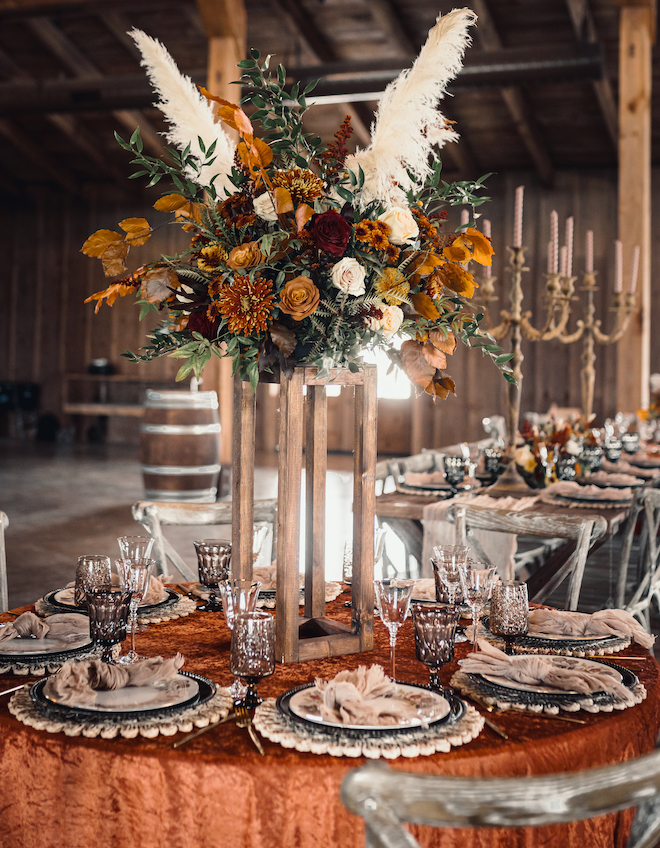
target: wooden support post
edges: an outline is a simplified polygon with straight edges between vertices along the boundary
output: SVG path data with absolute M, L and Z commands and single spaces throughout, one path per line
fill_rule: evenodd
M 251 578 L 253 565 L 254 486 L 255 422 L 256 396 L 249 382 L 244 382 L 237 376 L 234 381 L 234 391 L 233 406 L 234 418 L 232 451 L 233 457 L 232 508 L 232 558 L 231 569 L 233 577 Z
M 618 410 L 629 411 L 648 406 L 650 366 L 650 261 L 651 239 L 651 103 L 652 57 L 654 4 L 649 0 L 639 0 L 637 5 L 622 4 L 620 15 L 619 128 L 619 170 L 618 225 L 619 237 L 623 243 L 624 265 L 624 292 L 629 284 L 634 249 L 637 244 L 640 248 L 639 275 L 637 285 L 638 314 L 634 315 L 628 331 L 617 345 L 617 381 L 616 402 Z
M 327 465 L 327 399 L 325 386 L 309 386 L 307 390 L 307 406 L 305 452 L 306 464 L 306 521 L 305 548 L 306 552 L 305 573 L 305 616 L 309 618 L 318 618 L 324 616 L 325 608 L 325 504 Z

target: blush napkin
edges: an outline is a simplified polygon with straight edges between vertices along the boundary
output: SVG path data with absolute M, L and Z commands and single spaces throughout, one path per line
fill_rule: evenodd
M 633 494 L 631 488 L 624 488 L 620 489 L 609 487 L 604 488 L 593 485 L 582 486 L 573 481 L 560 481 L 553 484 L 546 489 L 545 492 L 559 495 L 563 497 L 572 498 L 577 501 L 582 500 L 622 501 L 631 499 Z
M 537 655 L 519 655 L 509 656 L 489 643 L 485 640 L 478 640 L 480 652 L 469 654 L 460 668 L 465 673 L 486 675 L 504 678 L 510 682 L 545 687 L 588 695 L 598 692 L 606 692 L 626 700 L 630 699 L 630 692 L 620 681 L 620 675 L 616 670 L 604 664 L 563 657 L 552 657 Z
M 626 611 L 619 609 L 606 609 L 590 614 L 557 610 L 536 609 L 529 612 L 529 635 L 538 637 L 564 635 L 568 637 L 591 636 L 597 637 L 614 636 L 628 637 L 649 650 L 652 647 L 656 637 L 650 634 Z
M 83 635 L 89 635 L 89 619 L 85 615 L 74 613 L 57 614 L 43 620 L 31 612 L 25 612 L 16 618 L 13 622 L 0 627 L 0 643 L 17 638 L 29 638 L 33 636 L 39 639 L 64 639 L 72 641 Z
M 70 661 L 64 663 L 58 673 L 50 677 L 43 688 L 44 695 L 58 703 L 95 705 L 97 691 L 115 690 L 130 686 L 137 687 L 168 681 L 176 677 L 184 662 L 184 656 L 179 653 L 174 657 L 167 659 L 155 657 L 129 665 L 121 666 L 105 663 L 98 659 L 75 663 Z

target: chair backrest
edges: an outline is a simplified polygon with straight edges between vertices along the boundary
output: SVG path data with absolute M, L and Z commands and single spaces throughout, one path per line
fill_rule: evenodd
M 6 560 L 5 531 L 9 524 L 8 516 L 4 512 L 0 511 L 0 612 L 6 612 L 9 607 Z
M 654 597 L 660 609 L 660 547 L 658 543 L 658 531 L 660 527 L 660 489 L 644 489 L 639 494 L 636 501 L 644 516 L 644 524 L 640 546 L 641 567 L 640 574 L 640 581 L 636 588 L 630 601 L 624 608 L 630 613 L 650 632 L 650 606 Z
M 660 792 L 660 750 L 638 759 L 601 768 L 570 773 L 510 778 L 480 778 L 420 775 L 390 770 L 384 763 L 374 762 L 348 773 L 342 782 L 341 798 L 348 810 L 365 818 L 366 844 L 372 848 L 419 848 L 418 844 L 401 822 L 448 828 L 473 827 L 521 827 L 545 825 L 586 819 L 642 804 L 648 813 L 657 809 Z M 646 824 L 627 848 L 652 848 L 660 831 L 660 818 L 656 813 L 648 815 Z
M 132 513 L 135 520 L 143 525 L 154 539 L 154 555 L 161 574 L 166 573 L 168 558 L 186 580 L 197 580 L 197 575 L 176 551 L 162 533 L 162 525 L 192 526 L 201 525 L 220 525 L 232 523 L 232 501 L 212 503 L 179 503 L 142 501 L 133 504 Z M 254 523 L 265 522 L 271 524 L 273 529 L 273 545 L 275 544 L 277 499 L 254 501 Z
M 501 510 L 463 504 L 452 504 L 447 511 L 448 520 L 456 522 L 457 543 L 466 545 L 470 529 L 479 529 L 545 538 L 560 538 L 576 541 L 576 549 L 530 600 L 539 603 L 544 601 L 568 578 L 568 584 L 566 607 L 570 610 L 577 609 L 587 556 L 591 545 L 607 531 L 607 523 L 602 516 L 586 519 L 568 516 L 554 516 L 527 510 L 519 511 Z

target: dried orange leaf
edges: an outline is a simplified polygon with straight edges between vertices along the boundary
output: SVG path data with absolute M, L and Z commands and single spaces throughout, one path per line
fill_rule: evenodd
M 255 148 L 260 160 L 262 167 L 266 167 L 273 161 L 273 153 L 271 148 L 266 142 L 259 138 L 254 138 L 252 147 Z
M 494 251 L 490 242 L 482 233 L 474 228 L 468 228 L 464 236 L 466 240 L 472 244 L 473 248 L 472 259 L 476 262 L 483 265 L 492 265 L 492 257 Z
M 446 356 L 445 353 L 437 348 L 429 342 L 424 342 L 422 349 L 422 354 L 429 364 L 437 369 L 444 369 L 447 364 Z
M 436 266 L 443 264 L 443 259 L 436 254 L 430 251 L 419 251 L 409 263 L 406 267 L 418 276 L 425 276 L 431 273 Z
M 189 201 L 181 194 L 174 193 L 172 194 L 165 195 L 157 200 L 154 204 L 154 208 L 159 211 L 168 212 L 176 211 L 188 205 Z
M 87 256 L 100 258 L 111 243 L 118 242 L 124 242 L 124 236 L 117 232 L 105 229 L 101 229 L 92 234 L 85 242 L 80 250 Z
M 458 264 L 453 262 L 448 262 L 443 265 L 436 268 L 432 275 L 432 280 L 439 283 L 455 292 L 468 298 L 472 297 L 477 284 L 471 274 Z
M 288 189 L 284 187 L 275 187 L 272 192 L 275 208 L 277 213 L 280 214 L 293 211 L 293 203 L 291 195 Z
M 426 388 L 426 392 L 435 398 L 436 396 L 445 399 L 451 391 L 455 395 L 455 383 L 453 379 L 447 375 L 442 376 L 436 376 L 432 381 L 430 385 Z
M 101 258 L 105 276 L 109 277 L 116 276 L 125 272 L 127 268 L 125 261 L 129 248 L 129 243 L 123 240 L 120 242 L 114 242 L 107 247 L 100 258 Z
M 298 232 L 302 231 L 306 224 L 314 214 L 314 210 L 307 204 L 303 203 L 297 207 L 295 214 Z
M 297 343 L 295 333 L 280 323 L 275 320 L 270 327 L 270 335 L 273 342 L 282 353 L 286 356 L 290 356 L 295 348 Z
M 468 244 L 463 236 L 458 236 L 451 245 L 446 246 L 443 250 L 443 256 L 448 260 L 452 262 L 468 262 L 472 257 Z
M 436 306 L 431 297 L 424 293 L 420 292 L 410 296 L 413 305 L 417 312 L 425 318 L 432 320 L 438 319 L 440 314 Z
M 144 218 L 129 218 L 119 222 L 119 226 L 127 233 L 126 239 L 131 246 L 138 246 L 144 244 L 151 236 L 152 232 L 148 221 Z
M 401 359 L 403 367 L 406 373 L 412 381 L 426 390 L 435 375 L 436 370 L 435 366 L 431 365 L 425 357 L 423 351 L 424 344 L 413 340 L 407 340 L 402 343 L 400 350 Z
M 200 91 L 204 97 L 218 104 L 217 114 L 220 119 L 233 129 L 237 130 L 243 136 L 253 136 L 253 127 L 248 117 L 238 105 L 217 96 L 213 95 L 204 87 L 200 87 Z
M 125 295 L 134 290 L 134 286 L 123 283 L 114 283 L 104 290 L 96 293 L 87 298 L 84 302 L 86 303 L 94 301 L 97 301 L 95 308 L 95 313 L 97 313 L 105 298 L 108 306 L 112 306 L 117 298 Z
M 429 340 L 435 347 L 449 355 L 453 354 L 457 344 L 455 336 L 451 332 L 446 339 L 444 335 L 439 329 L 432 329 L 429 333 Z

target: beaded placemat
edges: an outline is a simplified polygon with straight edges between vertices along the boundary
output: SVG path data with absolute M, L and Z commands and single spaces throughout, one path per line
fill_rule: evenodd
M 478 736 L 484 726 L 484 718 L 470 705 L 465 705 L 465 713 L 453 723 L 441 723 L 427 728 L 417 727 L 405 730 L 397 729 L 389 733 L 385 731 L 374 732 L 337 729 L 318 729 L 308 724 L 299 723 L 284 715 L 277 707 L 276 700 L 271 698 L 266 700 L 256 709 L 253 724 L 264 737 L 289 749 L 316 754 L 325 754 L 336 757 L 366 757 L 370 759 L 427 756 L 440 752 L 446 753 L 452 748 L 468 743 Z
M 631 638 L 624 636 L 594 637 L 589 639 L 554 638 L 532 635 L 518 636 L 512 644 L 512 651 L 516 654 L 542 654 L 581 657 L 602 656 L 618 653 L 631 645 Z M 504 639 L 492 633 L 484 622 L 480 622 L 477 635 L 501 650 L 505 650 L 506 644 Z M 472 640 L 472 624 L 466 630 L 466 635 Z
M 34 702 L 30 694 L 31 683 L 11 696 L 8 707 L 10 712 L 25 725 L 51 733 L 61 732 L 68 736 L 100 737 L 106 739 L 120 737 L 128 739 L 140 736 L 153 739 L 159 735 L 172 736 L 178 732 L 187 733 L 224 718 L 232 706 L 232 699 L 228 689 L 217 687 L 214 695 L 204 703 L 177 711 L 169 709 L 165 714 L 136 717 L 130 714 L 103 714 L 87 718 L 74 713 L 70 716 L 53 715 L 47 706 Z
M 138 607 L 138 624 L 147 624 L 165 622 L 188 616 L 197 609 L 197 605 L 193 598 L 176 594 L 176 598 L 171 599 L 148 610 L 141 611 Z M 35 613 L 43 618 L 55 614 L 60 614 L 67 611 L 50 603 L 44 597 L 35 602 Z M 78 608 L 71 607 L 71 612 L 81 612 Z
M 100 657 L 104 650 L 99 646 L 87 646 L 89 647 L 69 650 L 37 657 L 17 656 L 9 661 L 6 654 L 0 661 L 0 674 L 13 674 L 25 676 L 41 676 L 54 673 L 67 661 L 77 662 Z

